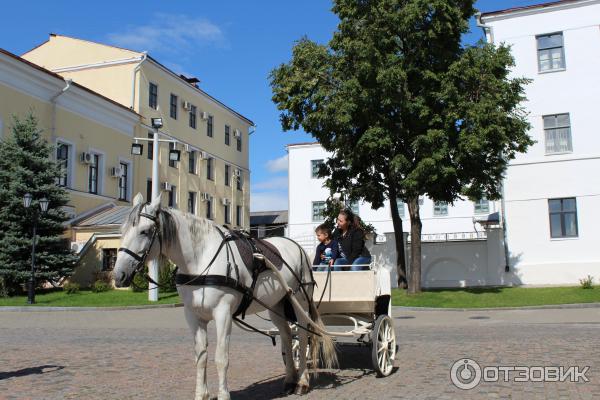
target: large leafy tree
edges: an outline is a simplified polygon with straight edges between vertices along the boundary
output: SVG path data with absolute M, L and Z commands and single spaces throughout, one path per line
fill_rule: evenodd
M 398 283 L 403 286 L 408 278 L 403 263 L 402 222 L 394 200 L 399 199 L 408 204 L 411 232 L 411 256 L 409 292 L 420 292 L 421 241 L 421 223 L 418 200 L 420 195 L 426 195 L 436 201 L 453 202 L 462 197 L 495 199 L 500 196 L 498 185 L 510 159 L 518 152 L 524 152 L 532 142 L 526 132 L 529 128 L 524 111 L 519 105 L 523 99 L 525 79 L 509 77 L 509 70 L 514 64 L 509 47 L 480 43 L 475 46 L 462 46 L 460 37 L 468 31 L 468 21 L 475 13 L 474 0 L 333 0 L 333 10 L 341 21 L 327 46 L 302 38 L 294 45 L 292 59 L 273 70 L 270 77 L 274 101 L 280 111 L 283 130 L 302 129 L 317 139 L 332 155 L 321 172 L 331 193 L 345 191 L 351 199 L 365 199 L 377 210 L 390 200 L 398 254 Z
M 72 271 L 75 259 L 68 246 L 68 242 L 64 237 L 64 222 L 68 219 L 60 207 L 68 203 L 68 195 L 64 189 L 56 185 L 56 181 L 61 172 L 56 162 L 50 159 L 52 148 L 42 137 L 36 118 L 31 113 L 23 119 L 13 118 L 12 135 L 8 135 L 0 143 L 0 277 L 11 294 L 18 293 L 21 287 L 30 277 L 32 230 L 35 213 L 40 210 L 38 200 L 44 197 L 50 200 L 49 209 L 46 214 L 39 213 L 39 221 L 37 227 L 36 256 L 36 282 L 40 282 L 57 279 L 69 275 Z M 23 198 L 26 193 L 32 194 L 34 199 L 29 209 L 24 208 Z

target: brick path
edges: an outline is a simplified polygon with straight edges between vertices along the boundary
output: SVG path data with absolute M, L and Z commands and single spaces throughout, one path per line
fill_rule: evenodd
M 600 309 L 467 312 L 405 311 L 396 309 L 394 313 L 400 347 L 397 371 L 389 378 L 377 379 L 370 369 L 369 349 L 345 347 L 341 354 L 341 370 L 322 373 L 313 382 L 313 389 L 304 399 L 456 399 L 460 398 L 553 399 L 600 399 L 600 375 L 597 370 L 600 353 Z M 0 312 L 0 399 L 193 399 L 195 374 L 192 353 L 192 340 L 180 309 L 84 312 Z M 231 344 L 230 387 L 234 399 L 279 399 L 283 372 L 279 348 L 274 350 L 269 341 L 257 335 L 236 331 Z M 472 358 L 481 365 L 497 365 L 590 366 L 587 383 L 482 383 L 475 389 L 464 391 L 454 387 L 448 379 L 452 362 L 465 357 Z M 209 388 L 215 393 L 216 373 L 211 346 L 209 365 Z

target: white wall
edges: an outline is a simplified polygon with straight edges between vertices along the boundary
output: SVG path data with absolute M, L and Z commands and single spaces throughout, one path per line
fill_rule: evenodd
M 492 27 L 494 42 L 511 44 L 516 63 L 512 75 L 534 79 L 526 88 L 527 101 L 524 105 L 530 113 L 528 118 L 532 126 L 530 135 L 537 143 L 510 164 L 505 181 L 507 236 L 511 264 L 522 282 L 528 284 L 577 284 L 579 280 L 589 274 L 600 280 L 600 255 L 597 250 L 600 233 L 600 181 L 600 139 L 598 124 L 598 106 L 600 98 L 600 30 L 600 1 L 583 1 L 504 15 L 484 17 L 484 22 Z M 577 206 L 578 238 L 551 239 L 550 234 L 548 199 L 575 197 Z M 542 116 L 569 112 L 573 152 L 559 155 L 545 154 L 545 141 Z M 563 32 L 565 71 L 538 73 L 536 35 Z

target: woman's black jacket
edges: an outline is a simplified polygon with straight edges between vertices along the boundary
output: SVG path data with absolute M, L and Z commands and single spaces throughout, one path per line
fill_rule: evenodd
M 348 264 L 352 264 L 354 260 L 360 257 L 370 257 L 371 255 L 365 245 L 364 233 L 359 229 L 354 228 L 350 228 L 344 237 L 339 229 L 334 232 L 333 237 L 339 244 L 343 253 L 345 254 Z M 342 257 L 341 253 L 338 257 Z

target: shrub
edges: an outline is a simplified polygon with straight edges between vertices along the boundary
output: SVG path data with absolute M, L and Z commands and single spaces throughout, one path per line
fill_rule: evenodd
M 176 285 L 174 273 L 176 266 L 168 261 L 164 261 L 166 262 L 161 263 L 159 270 L 159 277 L 158 282 L 162 290 L 171 291 L 176 291 Z
M 0 298 L 10 297 L 9 296 L 9 290 L 6 284 L 5 283 L 4 279 L 1 275 L 0 278 Z
M 105 292 L 110 290 L 113 288 L 108 283 L 102 280 L 96 280 L 92 286 L 92 291 L 95 293 Z
M 135 292 L 142 292 L 148 289 L 148 282 L 146 278 L 145 279 L 145 274 L 147 274 L 148 270 L 147 266 L 144 266 L 144 269 L 135 275 L 131 285 L 130 284 L 130 289 Z
M 77 283 L 71 282 L 67 282 L 63 287 L 64 291 L 68 294 L 75 294 L 79 292 L 80 290 L 80 285 Z
M 581 288 L 586 289 L 591 289 L 594 287 L 593 280 L 594 278 L 590 275 L 586 276 L 588 277 L 579 280 L 580 282 Z

